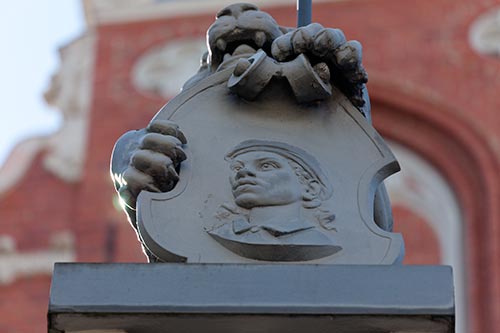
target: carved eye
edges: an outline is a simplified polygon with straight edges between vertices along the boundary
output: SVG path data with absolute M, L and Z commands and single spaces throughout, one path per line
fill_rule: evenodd
M 219 18 L 223 16 L 230 16 L 232 13 L 230 9 L 226 8 L 220 11 L 216 14 L 216 18 Z
M 236 172 L 240 171 L 243 167 L 242 165 L 236 164 L 237 165 L 232 165 L 231 168 L 232 171 Z
M 260 165 L 260 169 L 264 171 L 270 170 L 277 169 L 279 166 L 271 162 L 264 162 Z
M 241 10 L 244 11 L 248 11 L 252 10 L 257 11 L 258 9 L 255 5 L 246 3 L 244 5 L 243 3 Z

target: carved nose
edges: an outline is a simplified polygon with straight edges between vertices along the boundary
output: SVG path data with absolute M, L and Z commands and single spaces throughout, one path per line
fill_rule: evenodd
M 249 176 L 251 177 L 255 177 L 255 173 L 251 170 L 245 167 L 245 168 L 240 169 L 236 174 L 235 179 L 236 177 L 236 180 Z
M 251 10 L 259 10 L 257 9 L 259 8 L 252 4 L 246 3 L 236 3 L 238 4 L 233 4 L 226 7 L 217 13 L 216 17 L 218 18 L 222 16 L 232 16 L 236 18 L 238 18 L 243 12 Z

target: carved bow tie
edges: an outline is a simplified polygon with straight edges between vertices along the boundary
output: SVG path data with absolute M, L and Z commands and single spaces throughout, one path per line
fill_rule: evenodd
M 237 219 L 232 222 L 232 228 L 233 232 L 237 235 L 241 235 L 245 233 L 250 232 L 255 233 L 261 230 L 263 230 L 275 237 L 279 237 L 314 228 L 314 225 L 305 225 L 298 220 L 294 220 L 284 226 L 280 225 L 267 224 L 259 225 L 252 225 L 244 219 Z

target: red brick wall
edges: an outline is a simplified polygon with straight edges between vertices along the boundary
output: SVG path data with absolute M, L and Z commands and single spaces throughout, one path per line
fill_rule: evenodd
M 35 160 L 21 182 L 0 196 L 0 218 L 1 234 L 10 236 L 14 238 L 19 251 L 30 251 L 49 247 L 50 238 L 55 232 L 67 230 L 70 226 L 74 210 L 77 205 L 76 198 L 77 198 L 76 187 L 66 183 L 47 172 L 42 166 L 42 154 Z
M 477 55 L 468 45 L 468 27 L 476 16 L 499 2 L 482 0 L 368 0 L 315 5 L 313 19 L 325 25 L 343 29 L 348 38 L 360 40 L 364 47 L 364 63 L 370 78 L 369 88 L 373 99 L 375 124 L 382 134 L 415 149 L 443 172 L 457 193 L 465 218 L 466 269 L 469 282 L 472 323 L 470 332 L 495 332 L 500 323 L 500 267 L 499 254 L 500 226 L 499 199 L 500 107 L 500 60 Z M 78 259 L 82 261 L 115 261 L 130 262 L 145 261 L 131 228 L 126 222 L 125 216 L 112 203 L 114 192 L 108 173 L 109 159 L 114 142 L 125 131 L 145 126 L 164 102 L 161 98 L 142 95 L 132 87 L 130 76 L 132 66 L 142 53 L 151 47 L 177 38 L 202 37 L 213 19 L 213 14 L 180 19 L 174 19 L 101 26 L 97 30 L 98 38 L 88 150 L 83 181 L 76 185 L 69 185 L 44 172 L 38 159 L 23 181 L 0 199 L 0 224 L 4 233 L 15 237 L 21 251 L 47 248 L 50 233 L 68 228 L 75 233 Z M 0 287 L 0 333 L 21 332 L 46 332 L 45 319 L 48 290 L 48 277 L 22 278 L 9 286 Z M 395 212 L 397 229 L 405 233 L 409 263 L 436 263 L 439 259 L 437 240 L 432 240 L 432 233 L 421 219 L 399 208 Z M 295 8 L 269 10 L 280 24 L 293 26 L 295 22 Z M 400 225 L 397 220 L 403 217 L 412 219 L 416 225 Z M 424 242 L 415 235 L 427 234 Z M 425 250 L 417 247 L 423 242 Z
M 0 332 L 5 333 L 24 333 L 35 332 L 46 333 L 47 322 L 46 315 L 47 315 L 50 280 L 50 276 L 35 276 L 21 278 L 12 284 L 5 286 L 0 286 Z
M 403 262 L 406 265 L 438 265 L 442 263 L 441 258 L 441 253 L 439 240 L 433 229 L 425 219 L 403 206 L 393 205 L 394 228 L 394 232 L 400 233 L 404 235 L 405 245 L 405 256 Z
M 23 180 L 10 190 L 0 197 L 0 234 L 12 237 L 16 242 L 16 253 L 21 254 L 48 249 L 51 238 L 57 232 L 71 230 L 77 203 L 77 186 L 72 186 L 58 179 L 44 170 L 41 163 L 41 155 L 35 161 Z M 4 285 L 0 284 L 0 333 L 11 333 L 46 332 L 46 318 L 50 281 L 50 276 L 23 276 L 12 283 Z

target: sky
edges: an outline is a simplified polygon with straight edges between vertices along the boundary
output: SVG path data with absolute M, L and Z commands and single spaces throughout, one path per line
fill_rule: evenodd
M 0 113 L 0 167 L 16 143 L 30 137 L 49 134 L 57 130 L 61 123 L 61 115 L 46 104 L 42 95 L 49 86 L 51 75 L 56 72 L 59 64 L 58 48 L 81 34 L 84 30 L 84 20 L 81 0 L 18 0 L 5 2 L 0 13 L 0 40 L 2 44 L 0 55 L 0 98 L 1 102 Z

